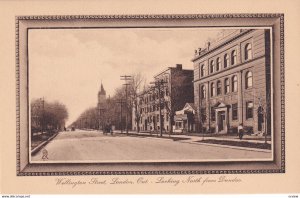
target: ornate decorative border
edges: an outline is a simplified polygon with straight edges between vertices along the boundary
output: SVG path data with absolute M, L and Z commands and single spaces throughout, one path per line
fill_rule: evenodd
M 238 174 L 281 173 L 285 173 L 285 72 L 284 49 L 284 13 L 255 13 L 251 14 L 247 13 L 238 13 L 236 14 L 168 14 L 154 15 L 150 14 L 142 15 L 54 15 L 22 16 L 15 16 L 15 41 L 16 75 L 16 168 L 17 176 L 52 176 L 75 175 L 176 175 L 199 174 Z M 172 19 L 176 20 L 181 19 L 216 19 L 220 18 L 226 18 L 230 19 L 239 18 L 280 18 L 280 67 L 281 109 L 281 169 L 266 169 L 246 170 L 198 170 L 176 171 L 77 171 L 55 172 L 22 172 L 20 166 L 20 112 L 20 61 L 19 57 L 20 43 L 20 37 L 19 33 L 20 21 L 25 20 L 52 20 L 101 19 L 168 19 Z
M 19 175 L 20 171 L 20 74 L 19 55 L 19 20 L 17 16 L 16 18 L 15 24 L 16 32 L 15 39 L 16 39 L 15 43 L 16 69 L 16 144 L 16 166 L 17 172 Z
M 280 73 L 281 97 L 281 153 L 282 151 L 281 158 L 281 168 L 282 172 L 285 172 L 285 72 L 284 50 L 284 16 L 282 13 L 280 16 Z
M 258 18 L 283 17 L 283 14 L 275 13 L 258 13 L 248 14 L 242 13 L 239 13 L 235 14 L 164 14 L 154 15 L 150 14 L 138 15 L 45 15 L 23 16 L 16 16 L 17 20 L 60 20 L 81 19 L 203 19 L 224 18 Z

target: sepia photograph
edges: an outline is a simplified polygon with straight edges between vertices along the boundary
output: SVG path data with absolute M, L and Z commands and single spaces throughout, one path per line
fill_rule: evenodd
M 283 44 L 283 14 L 248 15 L 186 15 L 76 16 L 20 16 L 16 18 L 17 76 L 19 109 L 18 114 L 20 127 L 17 131 L 17 171 L 19 175 L 60 174 L 158 174 L 221 173 L 284 172 L 284 121 L 284 86 Z
M 98 1 L 69 0 L 55 1 L 9 1 L 0 1 L 0 33 L 1 117 L 0 122 L 1 140 L 0 191 L 2 197 L 79 196 L 91 197 L 102 196 L 163 196 L 276 197 L 298 198 L 299 190 L 299 112 L 300 81 L 298 64 L 299 32 L 300 2 L 279 0 L 267 1 L 214 1 L 192 0 L 138 1 L 134 0 Z
M 151 161 L 171 162 L 182 161 L 225 161 L 272 160 L 272 105 L 271 60 L 272 48 L 270 28 L 142 28 L 94 28 L 90 29 L 33 29 L 28 31 L 28 51 L 30 114 L 30 143 L 31 162 L 112 162 Z

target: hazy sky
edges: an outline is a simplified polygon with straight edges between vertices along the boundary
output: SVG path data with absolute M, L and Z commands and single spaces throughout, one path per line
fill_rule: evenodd
M 193 65 L 191 61 L 194 55 L 194 50 L 200 47 L 204 48 L 206 40 L 216 38 L 220 33 L 221 29 L 188 29 L 178 28 L 174 29 L 51 29 L 29 30 L 29 88 L 30 98 L 36 98 L 45 97 L 45 100 L 52 101 L 57 100 L 63 103 L 67 106 L 69 113 L 68 125 L 72 122 L 88 107 L 96 106 L 97 102 L 97 94 L 100 87 L 101 79 L 108 96 L 113 95 L 116 88 L 122 85 L 119 75 L 129 74 L 140 72 L 147 77 L 148 82 L 152 80 L 153 76 L 162 70 L 170 66 L 174 67 L 177 63 L 182 64 L 184 69 L 193 69 Z

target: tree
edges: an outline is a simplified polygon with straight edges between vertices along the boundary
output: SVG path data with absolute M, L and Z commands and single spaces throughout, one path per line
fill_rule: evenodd
M 32 133 L 37 132 L 53 131 L 60 130 L 64 127 L 65 123 L 65 122 L 68 118 L 68 113 L 67 109 L 65 105 L 57 101 L 53 102 L 47 102 L 44 98 L 40 98 L 38 99 L 33 99 L 31 103 L 31 129 Z
M 141 131 L 140 130 L 139 123 L 140 123 L 141 115 L 139 109 L 139 97 L 138 95 L 141 90 L 141 89 L 146 83 L 146 79 L 141 73 L 137 73 L 130 76 L 132 76 L 132 81 L 130 85 L 129 94 L 130 92 L 130 98 L 129 109 L 132 109 L 135 116 L 135 122 L 137 126 L 137 132 Z

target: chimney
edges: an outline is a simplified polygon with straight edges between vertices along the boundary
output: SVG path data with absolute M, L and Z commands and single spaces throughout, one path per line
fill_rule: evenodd
M 176 64 L 176 69 L 178 70 L 182 70 L 182 64 Z
M 202 48 L 198 48 L 199 56 L 201 53 Z
M 210 46 L 210 42 L 207 42 L 207 50 L 209 50 Z

